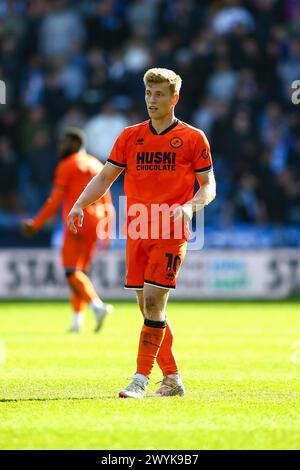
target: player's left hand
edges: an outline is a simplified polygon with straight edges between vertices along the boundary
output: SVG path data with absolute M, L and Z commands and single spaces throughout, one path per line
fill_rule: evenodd
M 29 238 L 36 234 L 37 230 L 34 228 L 33 221 L 32 219 L 27 219 L 23 221 L 22 220 L 22 224 L 21 231 L 24 236 Z
M 193 215 L 192 205 L 183 205 L 183 206 L 179 206 L 177 207 L 171 212 L 170 217 L 174 224 L 174 227 L 179 224 L 180 226 L 178 233 L 182 233 L 181 232 L 183 226 L 184 234 L 184 235 L 186 239 L 189 239 L 191 233 L 190 229 L 190 225 Z
M 174 209 L 171 214 L 172 219 L 173 217 L 174 222 L 178 221 L 182 220 L 181 221 L 190 223 L 192 219 L 193 213 L 192 207 L 189 205 L 182 205 L 184 206 L 179 206 Z

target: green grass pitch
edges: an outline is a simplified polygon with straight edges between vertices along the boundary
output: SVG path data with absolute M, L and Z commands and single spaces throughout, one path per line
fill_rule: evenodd
M 0 339 L 6 350 L 6 360 L 0 367 L 0 449 L 146 449 L 300 449 L 299 409 L 300 399 L 300 355 L 292 346 L 300 337 L 300 315 L 299 302 L 170 302 L 167 312 L 175 330 L 175 346 L 187 393 L 186 397 L 160 398 L 146 398 L 142 400 L 118 399 L 117 395 L 134 372 L 139 332 L 142 320 L 134 303 L 117 302 L 115 313 L 108 318 L 99 335 L 92 333 L 94 317 L 88 312 L 85 331 L 79 335 L 65 334 L 70 318 L 69 303 L 60 302 L 46 303 L 4 302 L 0 303 Z M 156 365 L 149 389 L 154 391 L 161 376 Z

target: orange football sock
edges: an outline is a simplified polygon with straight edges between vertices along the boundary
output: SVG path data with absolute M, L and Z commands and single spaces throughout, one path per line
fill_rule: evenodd
M 176 374 L 178 373 L 178 368 L 173 350 L 172 351 L 173 339 L 173 332 L 170 324 L 167 320 L 164 338 L 160 348 L 156 359 L 159 366 L 163 373 L 163 375 Z
M 83 300 L 81 296 L 76 294 L 74 291 L 71 295 L 70 300 L 71 300 L 72 308 L 74 313 L 78 312 L 82 312 L 84 311 L 87 304 L 88 303 L 84 300 Z
M 140 336 L 139 348 L 138 352 L 137 363 L 137 371 L 136 373 L 145 375 L 148 378 L 151 372 L 160 347 L 164 337 L 165 331 L 165 322 L 157 322 L 151 321 L 146 319 L 143 326 Z
M 80 271 L 75 271 L 68 276 L 68 281 L 70 286 L 72 290 L 86 302 L 88 303 L 95 299 L 99 298 L 96 292 L 92 283 L 89 278 L 84 272 Z

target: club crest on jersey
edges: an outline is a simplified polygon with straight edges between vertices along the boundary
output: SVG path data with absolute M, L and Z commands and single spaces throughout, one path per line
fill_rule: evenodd
M 201 157 L 204 159 L 207 159 L 209 156 L 209 150 L 207 149 L 203 149 L 201 153 Z
M 178 148 L 182 146 L 183 144 L 183 143 L 182 139 L 178 137 L 175 137 L 171 139 L 170 144 L 173 148 Z

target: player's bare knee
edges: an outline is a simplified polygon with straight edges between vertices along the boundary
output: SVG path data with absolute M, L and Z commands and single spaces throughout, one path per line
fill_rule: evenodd
M 144 305 L 140 302 L 138 302 L 139 307 L 142 315 L 143 315 L 144 318 L 145 316 L 145 312 Z
M 162 321 L 165 319 L 165 315 L 164 308 L 161 304 L 160 299 L 157 299 L 154 295 L 150 295 L 145 297 L 145 303 L 144 314 L 145 318 L 146 318 L 153 321 Z
M 145 297 L 145 308 L 146 312 L 151 312 L 149 311 L 157 310 L 158 304 L 158 302 L 155 296 L 153 295 L 149 295 Z
M 143 291 L 136 291 L 136 295 L 138 304 L 141 312 L 144 318 L 145 318 L 145 314 L 144 301 Z
M 165 321 L 165 316 L 164 312 L 160 310 L 155 310 L 157 311 L 145 311 L 145 315 L 144 317 L 145 319 L 157 322 L 158 321 Z

